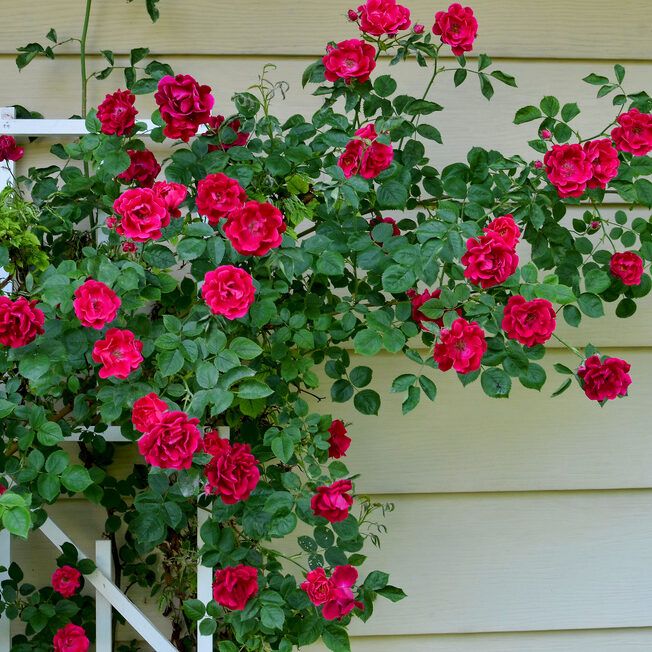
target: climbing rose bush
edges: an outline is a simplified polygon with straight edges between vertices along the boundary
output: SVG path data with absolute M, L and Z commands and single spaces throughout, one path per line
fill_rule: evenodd
M 215 634 L 221 651 L 286 652 L 321 639 L 334 652 L 349 651 L 347 629 L 353 618 L 370 619 L 377 599 L 400 600 L 405 594 L 367 561 L 368 546 L 379 544 L 383 515 L 393 507 L 372 502 L 345 462 L 389 390 L 402 396 L 403 414 L 436 397 L 438 379 L 455 374 L 463 386 L 478 381 L 488 397 L 508 397 L 514 384 L 541 391 L 551 370 L 542 363 L 548 343 L 568 347 L 576 363 L 553 365 L 563 377 L 555 396 L 572 386 L 600 405 L 625 396 L 638 371 L 625 360 L 567 344 L 557 331 L 604 315 L 606 304 L 614 304 L 617 318 L 628 318 L 651 288 L 652 224 L 644 208 L 652 208 L 652 101 L 646 92 L 624 89 L 625 69 L 616 64 L 612 78 L 592 74 L 584 79 L 612 102 L 604 107 L 604 128 L 586 138 L 572 125 L 581 108 L 549 96 L 516 112 L 515 124 L 537 122 L 530 135 L 531 158 L 473 147 L 463 161 L 443 165 L 445 138 L 438 129 L 437 80 L 451 73 L 456 87 L 476 76 L 482 96 L 491 100 L 497 83 L 515 87 L 515 79 L 475 50 L 482 23 L 471 8 L 455 3 L 419 17 L 394 0 L 368 0 L 354 9 L 301 81 L 314 94 L 315 113 L 277 119 L 273 102 L 287 87 L 262 75 L 258 84 L 219 106 L 208 84 L 134 49 L 116 89 L 85 115 L 87 135 L 52 147 L 52 165 L 30 170 L 0 196 L 0 262 L 8 274 L 0 301 L 1 522 L 11 533 L 28 538 L 57 500 L 77 494 L 106 513 L 104 534 L 112 543 L 119 586 L 147 591 L 170 621 L 171 641 L 181 650 L 196 650 L 196 623 L 204 635 Z M 12 650 L 85 651 L 94 638 L 93 599 L 80 591 L 94 564 L 66 545 L 48 587 L 35 588 L 14 563 L 2 585 L 1 610 L 25 625 Z M 383 351 L 407 358 L 415 367 L 385 387 L 364 360 Z M 413 59 L 423 72 L 423 93 L 406 94 L 398 65 Z M 212 568 L 214 598 L 206 604 L 196 598 L 195 564 Z M 11 136 L 0 136 L 0 160 L 18 161 L 25 153 Z M 353 424 L 342 421 L 337 405 L 351 401 L 361 417 Z M 153 128 L 148 132 L 140 96 L 154 94 Z M 37 43 L 20 48 L 19 67 L 41 54 Z M 105 51 L 104 79 L 116 73 L 113 53 Z M 126 471 L 113 464 L 119 454 L 136 460 Z M 124 443 L 109 441 L 108 428 L 118 429 Z M 333 407 L 320 410 L 323 394 L 329 394 Z

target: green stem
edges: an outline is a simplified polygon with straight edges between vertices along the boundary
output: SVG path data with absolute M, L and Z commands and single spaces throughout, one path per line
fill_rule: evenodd
M 88 81 L 86 65 L 86 47 L 92 2 L 92 0 L 86 0 L 85 12 L 80 43 L 80 58 L 82 89 L 81 102 L 81 109 L 82 117 L 85 118 L 87 111 L 87 85 Z
M 575 347 L 574 347 L 555 334 L 553 332 L 553 337 L 566 347 L 576 355 L 582 360 L 584 360 L 584 355 Z

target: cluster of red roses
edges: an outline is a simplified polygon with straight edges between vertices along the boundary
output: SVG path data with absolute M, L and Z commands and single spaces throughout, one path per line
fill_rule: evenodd
M 357 137 L 349 141 L 338 160 L 338 165 L 342 170 L 346 178 L 358 174 L 362 177 L 368 179 L 374 178 L 391 165 L 393 158 L 393 150 L 391 146 L 377 141 L 378 136 L 374 124 L 369 124 L 355 131 Z
M 325 76 L 328 81 L 344 80 L 348 84 L 355 80 L 361 83 L 367 82 L 376 65 L 377 53 L 373 46 L 360 39 L 348 39 L 335 44 L 328 44 L 326 54 L 322 59 L 325 69 Z M 385 35 L 394 36 L 400 31 L 408 29 L 411 25 L 410 10 L 393 0 L 368 0 L 356 10 L 348 10 L 348 16 L 350 20 L 358 23 L 361 32 L 370 36 L 381 37 Z M 431 31 L 440 37 L 442 42 L 451 46 L 453 54 L 460 56 L 466 52 L 471 51 L 478 32 L 478 23 L 471 8 L 453 2 L 446 11 L 438 11 Z M 413 27 L 414 34 L 424 33 L 424 25 L 416 23 Z
M 588 141 L 581 145 L 576 143 L 570 144 L 555 145 L 544 155 L 544 163 L 549 181 L 557 190 L 560 197 L 581 197 L 587 188 L 606 188 L 607 184 L 618 175 L 619 163 L 618 151 L 629 153 L 636 156 L 642 156 L 652 151 L 652 115 L 640 113 L 639 109 L 633 108 L 617 117 L 618 126 L 613 128 L 610 139 L 604 139 Z
M 18 146 L 13 136 L 5 135 L 0 135 L 0 162 L 17 161 L 23 157 L 24 153 L 24 148 Z
M 352 589 L 358 578 L 358 571 L 351 565 L 337 566 L 333 569 L 331 576 L 327 577 L 325 568 L 319 567 L 307 573 L 305 581 L 301 584 L 301 588 L 305 591 L 313 604 L 322 607 L 322 615 L 327 620 L 339 619 L 351 612 L 355 608 L 363 609 L 364 605 L 356 600 Z
M 90 646 L 90 642 L 83 627 L 70 623 L 56 631 L 52 641 L 54 652 L 87 652 Z M 56 570 L 53 574 L 51 580 L 52 588 L 64 598 L 71 598 L 79 590 L 81 574 L 78 570 L 68 565 L 64 565 Z

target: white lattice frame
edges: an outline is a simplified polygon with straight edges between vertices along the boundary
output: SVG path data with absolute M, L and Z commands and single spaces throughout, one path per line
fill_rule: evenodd
M 96 571 L 84 577 L 96 590 L 96 652 L 113 652 L 111 609 L 115 608 L 145 641 L 157 652 L 177 652 L 175 648 L 147 617 L 112 581 L 112 563 L 110 542 L 98 539 L 95 546 Z M 0 135 L 11 135 L 18 138 L 42 136 L 81 136 L 87 133 L 84 120 L 51 120 L 15 119 L 15 109 L 11 107 L 0 107 Z M 60 550 L 63 543 L 70 543 L 77 549 L 80 559 L 88 557 L 49 517 L 39 530 Z M 212 570 L 198 563 L 197 570 L 197 598 L 206 604 L 212 599 Z M 11 537 L 6 530 L 0 530 L 0 565 L 8 568 L 11 562 Z M 0 651 L 9 650 L 11 646 L 10 620 L 0 615 Z M 0 188 L 12 183 L 15 166 L 13 162 L 5 162 L 0 168 Z M 213 635 L 201 635 L 198 624 L 197 629 L 197 652 L 213 652 Z M 200 531 L 209 516 L 205 510 L 197 509 L 197 550 L 203 546 Z M 107 441 L 128 443 L 117 427 L 109 427 L 102 435 Z M 140 135 L 146 135 L 155 125 L 150 121 L 145 121 L 148 130 Z M 229 429 L 220 427 L 221 436 L 229 438 Z M 78 436 L 65 439 L 70 442 L 78 441 Z M 0 581 L 6 578 L 6 574 L 0 574 Z

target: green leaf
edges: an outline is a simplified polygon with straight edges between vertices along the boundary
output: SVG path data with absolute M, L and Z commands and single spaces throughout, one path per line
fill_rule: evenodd
M 26 539 L 28 535 L 31 524 L 31 516 L 29 511 L 26 507 L 20 506 L 16 506 L 5 509 L 2 515 L 2 526 L 14 535 Z
M 405 598 L 406 594 L 402 589 L 391 585 L 387 585 L 381 589 L 377 590 L 377 594 L 395 603 Z
M 285 621 L 285 614 L 283 609 L 277 606 L 269 605 L 263 605 L 260 612 L 260 617 L 262 625 L 270 629 L 277 630 L 282 629 Z
M 323 631 L 322 639 L 327 648 L 333 652 L 351 652 L 350 644 L 348 635 L 345 629 L 342 627 L 334 625 L 329 625 L 329 627 Z
M 569 122 L 581 112 L 577 104 L 578 103 L 567 103 L 562 107 L 561 112 L 561 117 L 565 122 Z
M 509 86 L 513 87 L 517 87 L 517 83 L 515 77 L 498 70 L 494 70 L 496 71 L 491 72 L 491 76 L 503 83 Z
M 45 463 L 45 470 L 50 473 L 59 474 L 68 466 L 70 462 L 68 453 L 62 450 L 57 450 L 49 455 Z
M 52 363 L 50 358 L 44 354 L 30 354 L 19 361 L 19 373 L 28 380 L 37 380 L 50 370 Z
M 353 342 L 356 353 L 367 356 L 372 356 L 377 354 L 382 348 L 382 339 L 376 331 L 369 329 L 365 329 L 358 332 L 354 338 Z
M 48 502 L 52 502 L 60 494 L 60 481 L 58 476 L 53 473 L 47 473 L 39 475 L 37 482 L 37 486 L 38 492 L 42 498 Z
M 65 488 L 74 493 L 82 492 L 92 484 L 93 482 L 87 469 L 80 465 L 72 465 L 65 469 L 61 476 L 61 482 Z
M 534 286 L 534 293 L 537 298 L 544 298 L 554 303 L 565 304 L 574 302 L 576 297 L 573 291 L 569 286 L 545 283 L 541 283 Z
M 205 607 L 202 601 L 197 599 L 189 599 L 184 601 L 183 606 L 183 610 L 186 615 L 193 621 L 197 621 L 203 618 L 205 614 Z
M 182 369 L 185 363 L 183 355 L 179 349 L 171 351 L 170 350 L 161 352 L 157 357 L 159 371 L 163 377 L 169 377 L 174 375 Z
M 436 384 L 432 380 L 425 376 L 419 376 L 419 384 L 426 395 L 431 401 L 435 401 L 437 390 Z
M 54 446 L 64 438 L 60 427 L 57 422 L 47 421 L 37 429 L 37 438 L 39 442 L 45 446 Z
M 0 399 L 0 420 L 10 415 L 15 409 L 17 407 L 16 404 L 6 400 L 7 399 Z
M 179 242 L 177 246 L 177 253 L 182 260 L 193 260 L 201 256 L 204 252 L 206 248 L 206 243 L 204 240 L 193 238 L 185 238 Z
M 103 168 L 110 176 L 115 177 L 126 170 L 130 165 L 131 161 L 129 156 L 125 151 L 119 150 L 109 152 L 104 158 L 102 164 Z
M 387 585 L 389 579 L 389 575 L 387 573 L 379 571 L 372 571 L 367 577 L 362 585 L 365 589 L 377 591 L 383 588 Z
M 412 374 L 402 374 L 394 379 L 390 391 L 393 393 L 400 393 L 405 391 L 417 381 L 416 375 Z
M 608 78 L 594 73 L 592 73 L 582 79 L 587 83 L 593 85 L 601 85 L 606 84 L 610 81 Z
M 408 191 L 405 185 L 394 180 L 390 180 L 383 183 L 377 190 L 377 201 L 379 209 L 404 209 L 408 198 Z
M 570 326 L 577 327 L 580 325 L 581 319 L 581 314 L 580 310 L 576 307 L 572 305 L 565 305 L 563 311 L 563 315 L 565 320 Z
M 140 61 L 146 57 L 149 53 L 149 48 L 143 47 L 138 48 L 131 49 L 130 56 L 130 62 L 132 66 L 133 66 Z
M 195 375 L 195 379 L 201 388 L 208 389 L 214 388 L 217 382 L 219 375 L 218 371 L 214 364 L 203 360 L 197 367 Z
M 322 251 L 316 261 L 316 268 L 318 272 L 330 276 L 341 276 L 344 272 L 345 263 L 343 257 L 337 251 Z
M 262 353 L 262 349 L 256 342 L 244 337 L 238 337 L 233 340 L 229 346 L 229 349 L 235 353 L 240 359 L 249 360 L 256 358 Z
M 557 98 L 553 96 L 545 96 L 540 103 L 540 107 L 543 113 L 550 117 L 555 117 L 559 111 L 560 107 L 560 104 Z
M 623 81 L 625 77 L 625 68 L 620 64 L 615 64 L 614 67 L 615 76 L 617 81 L 622 84 Z
M 508 397 L 511 389 L 512 382 L 510 377 L 504 370 L 497 368 L 491 368 L 484 371 L 481 376 L 481 385 L 484 392 L 489 396 L 495 398 L 503 398 Z
M 389 75 L 382 75 L 375 79 L 373 85 L 375 93 L 381 97 L 387 97 L 393 94 L 397 87 L 397 82 Z
M 287 433 L 282 432 L 272 440 L 271 445 L 272 451 L 276 457 L 284 463 L 288 463 L 294 453 L 294 441 Z
M 542 114 L 539 108 L 530 105 L 530 106 L 523 107 L 516 112 L 514 120 L 514 124 L 520 124 L 535 120 L 542 117 Z
M 411 269 L 398 265 L 392 265 L 385 270 L 382 276 L 382 281 L 383 289 L 388 292 L 394 294 L 399 294 L 405 292 L 414 286 L 416 282 L 415 272 Z
M 366 386 L 371 382 L 372 378 L 372 371 L 369 367 L 363 366 L 358 366 L 349 371 L 349 377 L 351 382 L 354 386 L 358 388 L 362 388 Z
M 160 269 L 166 269 L 174 266 L 176 262 L 176 258 L 173 252 L 165 246 L 157 244 L 149 245 L 143 250 L 143 260 L 151 266 Z
M 466 79 L 468 74 L 467 70 L 463 68 L 460 68 L 455 71 L 454 76 L 454 83 L 455 87 L 460 86 Z
M 652 182 L 646 179 L 638 179 L 634 184 L 634 186 L 638 200 L 646 207 L 652 207 Z
M 238 387 L 237 394 L 240 398 L 253 399 L 263 398 L 273 394 L 273 390 L 263 382 L 256 379 L 245 379 Z
M 609 288 L 611 285 L 611 279 L 608 273 L 599 269 L 591 269 L 585 275 L 585 284 L 587 292 L 598 294 Z
M 596 318 L 603 316 L 604 312 L 602 301 L 597 295 L 588 292 L 580 295 L 577 302 L 581 311 L 589 317 Z
M 354 398 L 354 406 L 361 414 L 370 415 L 377 415 L 380 407 L 381 400 L 379 394 L 372 390 L 366 389 L 357 393 Z

